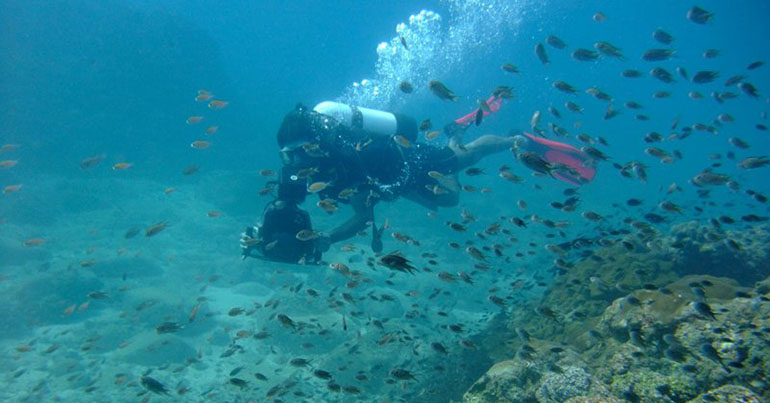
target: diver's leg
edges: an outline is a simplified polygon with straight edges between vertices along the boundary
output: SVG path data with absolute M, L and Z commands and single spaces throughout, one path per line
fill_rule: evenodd
M 455 153 L 457 157 L 459 170 L 469 167 L 473 165 L 483 158 L 490 155 L 510 149 L 514 144 L 514 137 L 504 137 L 493 135 L 485 135 L 463 146 L 455 145 L 450 143 L 450 147 Z

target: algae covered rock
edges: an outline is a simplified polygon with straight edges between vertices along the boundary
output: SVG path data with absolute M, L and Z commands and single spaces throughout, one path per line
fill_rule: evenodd
M 674 371 L 667 373 L 658 372 L 645 368 L 639 368 L 613 378 L 610 388 L 615 396 L 620 396 L 627 400 L 641 402 L 681 402 L 695 397 L 699 389 L 699 383 L 683 371 Z
M 540 379 L 542 375 L 530 362 L 514 359 L 496 363 L 476 382 L 470 387 L 463 397 L 463 403 L 481 403 L 530 401 L 534 399 L 534 391 L 531 386 Z
M 560 373 L 550 372 L 543 376 L 537 392 L 537 397 L 540 402 L 562 402 L 570 398 L 580 396 L 588 393 L 591 385 L 591 377 L 583 368 L 577 367 L 569 367 L 563 369 Z
M 575 263 L 573 267 L 556 278 L 551 288 L 540 304 L 554 311 L 556 320 L 542 320 L 534 315 L 523 315 L 518 312 L 511 313 L 512 327 L 525 327 L 533 329 L 533 335 L 559 342 L 572 343 L 579 339 L 598 322 L 610 304 L 636 290 L 661 287 L 677 279 L 669 254 L 658 251 L 645 251 L 641 249 L 630 252 L 620 245 L 612 245 L 593 252 L 591 257 Z M 524 326 L 524 322 L 538 321 L 537 326 Z M 584 341 L 583 347 L 590 345 L 591 341 Z
M 576 397 L 568 399 L 563 403 L 624 403 L 625 401 L 621 399 L 616 398 L 612 396 L 579 396 L 581 397 Z
M 731 403 L 735 402 L 748 403 L 759 403 L 762 401 L 759 396 L 754 393 L 750 390 L 744 387 L 735 385 L 726 385 L 704 393 L 693 399 L 688 401 L 688 403 Z
M 605 335 L 613 337 L 622 342 L 632 339 L 635 332 L 640 336 L 646 339 L 655 338 L 670 330 L 681 319 L 681 312 L 686 306 L 689 300 L 679 295 L 667 295 L 658 291 L 640 290 L 626 297 L 616 299 L 604 312 L 596 329 Z
M 765 379 L 765 374 L 770 373 L 770 342 L 770 300 L 767 295 L 759 295 L 758 288 L 743 296 L 724 301 L 710 301 L 710 306 L 714 313 L 713 318 L 693 317 L 693 320 L 680 323 L 674 334 L 681 349 L 689 354 L 686 362 L 698 369 L 696 375 L 703 378 L 706 385 L 715 386 L 729 383 L 748 386 L 765 398 L 770 397 L 770 385 Z
M 509 335 L 498 337 L 502 357 L 506 359 L 515 353 L 517 359 L 504 361 L 494 367 L 465 394 L 465 402 L 648 402 L 769 401 L 770 385 L 765 376 L 770 371 L 770 305 L 770 236 L 766 227 L 754 227 L 738 232 L 715 225 L 705 226 L 693 222 L 678 225 L 668 237 L 653 238 L 626 250 L 614 245 L 595 251 L 587 258 L 558 273 L 550 289 L 541 300 L 509 313 L 505 326 Z
M 532 340 L 538 347 L 529 358 L 518 358 L 497 363 L 465 393 L 463 401 L 467 403 L 476 402 L 533 402 L 550 403 L 563 402 L 569 399 L 584 397 L 606 397 L 611 396 L 610 392 L 601 381 L 592 376 L 586 362 L 582 360 L 577 352 L 571 349 L 554 346 L 550 348 L 539 341 Z
M 693 274 L 707 274 L 721 276 L 727 273 L 732 277 L 738 279 L 743 285 L 748 285 L 765 278 L 770 271 L 770 231 L 768 225 L 756 225 L 740 231 L 729 230 L 717 222 L 710 225 L 702 225 L 696 221 L 691 221 L 675 225 L 671 228 L 669 236 L 663 238 L 662 245 L 671 252 L 678 272 L 682 275 Z

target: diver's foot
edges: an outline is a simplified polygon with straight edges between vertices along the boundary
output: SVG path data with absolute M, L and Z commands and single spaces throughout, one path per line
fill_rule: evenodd
M 462 137 L 467 129 L 468 126 L 459 124 L 454 122 L 451 122 L 444 126 L 444 131 L 445 135 L 449 138 L 449 146 L 454 149 L 457 148 L 464 149 L 464 145 L 462 143 Z
M 448 145 L 450 149 L 452 149 L 456 153 L 459 151 L 467 151 L 466 145 L 462 144 L 462 136 L 460 135 L 456 135 L 451 137 L 450 137 Z

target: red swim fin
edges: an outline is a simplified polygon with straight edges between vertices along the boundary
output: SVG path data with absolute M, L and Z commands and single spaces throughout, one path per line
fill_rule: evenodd
M 489 108 L 491 112 L 483 111 L 483 116 L 485 117 L 492 113 L 494 113 L 499 110 L 502 103 L 502 97 L 493 95 L 487 99 L 486 103 Z M 480 106 L 468 114 L 455 120 L 455 123 L 464 127 L 470 126 L 475 121 L 480 108 Z
M 590 156 L 576 148 L 568 144 L 558 142 L 535 136 L 528 133 L 524 133 L 533 143 L 529 150 L 537 153 L 546 161 L 558 167 L 552 171 L 553 176 L 563 181 L 579 186 L 592 181 L 596 174 L 596 168 L 593 166 L 595 162 Z M 558 166 L 566 167 L 561 169 Z

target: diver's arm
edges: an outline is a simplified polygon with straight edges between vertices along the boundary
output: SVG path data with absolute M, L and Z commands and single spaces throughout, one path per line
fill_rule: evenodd
M 328 236 L 330 243 L 336 243 L 350 238 L 356 235 L 357 233 L 366 228 L 368 222 L 373 221 L 373 204 L 367 203 L 368 195 L 364 193 L 356 193 L 351 199 L 351 205 L 354 210 L 354 215 L 345 222 L 330 232 Z

